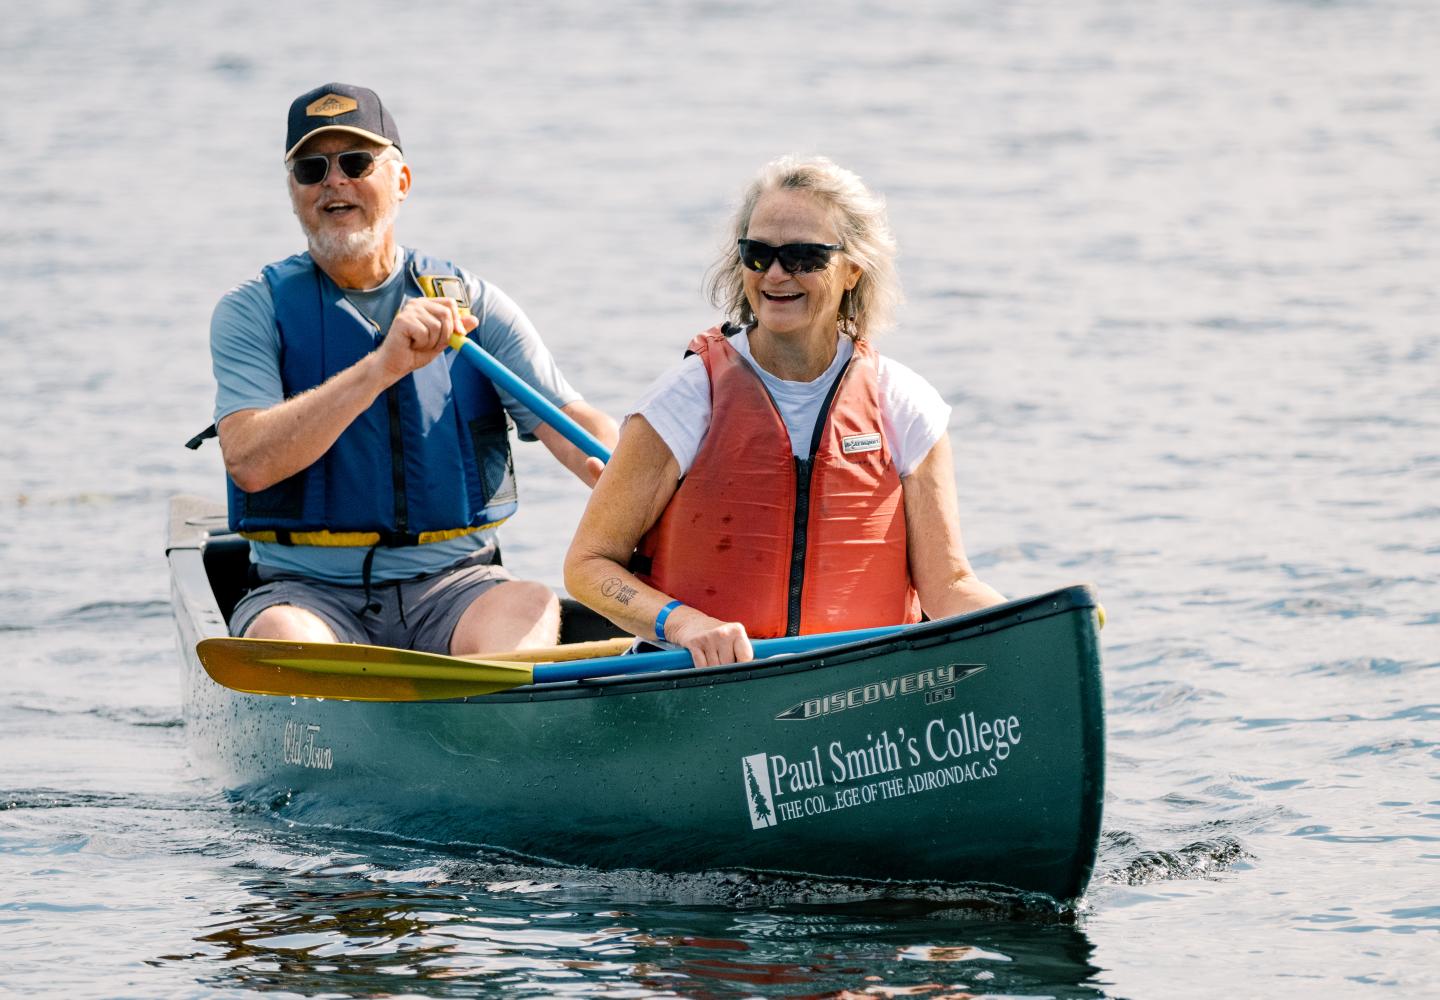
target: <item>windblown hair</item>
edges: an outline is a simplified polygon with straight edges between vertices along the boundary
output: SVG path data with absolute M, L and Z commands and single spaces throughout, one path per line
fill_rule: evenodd
M 902 296 L 895 264 L 897 246 L 886 215 L 884 199 L 867 188 L 858 175 L 823 157 L 803 158 L 787 155 L 765 165 L 746 191 L 720 254 L 706 276 L 705 290 L 712 304 L 745 327 L 755 323 L 755 315 L 746 297 L 736 241 L 746 237 L 753 213 L 762 194 L 785 189 L 807 191 L 828 206 L 846 256 L 862 270 L 856 286 L 842 296 L 836 328 L 858 342 L 889 327 Z

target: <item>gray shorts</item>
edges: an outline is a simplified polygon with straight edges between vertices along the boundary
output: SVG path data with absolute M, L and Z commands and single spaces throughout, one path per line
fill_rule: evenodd
M 230 635 L 241 637 L 257 615 L 272 605 L 291 605 L 314 613 L 330 627 L 340 641 L 448 654 L 453 631 L 472 602 L 495 586 L 514 579 L 504 567 L 487 561 L 493 553 L 488 550 L 437 573 L 406 580 L 371 584 L 368 600 L 364 586 L 335 584 L 289 576 L 269 578 L 238 601 L 230 620 Z

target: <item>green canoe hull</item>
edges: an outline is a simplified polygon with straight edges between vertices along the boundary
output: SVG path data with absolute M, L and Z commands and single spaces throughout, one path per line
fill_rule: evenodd
M 185 716 L 191 752 L 204 769 L 246 800 L 275 802 L 286 819 L 494 847 L 562 864 L 675 871 L 742 868 L 830 877 L 997 885 L 1071 900 L 1082 893 L 1095 861 L 1103 793 L 1104 729 L 1095 597 L 1087 587 L 1074 587 L 814 655 L 794 655 L 734 668 L 668 673 L 533 687 L 464 700 L 416 703 L 361 703 L 241 694 L 211 682 L 193 652 L 198 639 L 224 634 L 223 592 L 206 520 L 177 501 L 169 548 L 176 618 L 184 661 Z

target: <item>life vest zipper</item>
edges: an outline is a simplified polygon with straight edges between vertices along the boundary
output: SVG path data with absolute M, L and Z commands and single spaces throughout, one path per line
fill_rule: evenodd
M 408 505 L 405 488 L 404 445 L 399 395 L 399 382 L 386 389 L 386 398 L 390 445 L 395 527 L 392 532 L 381 532 L 382 540 L 384 535 L 402 536 L 408 531 Z M 352 302 L 355 309 L 372 327 L 377 339 L 377 348 L 386 335 L 375 320 Z
M 813 448 L 810 459 L 794 458 L 796 466 L 796 487 L 788 597 L 786 636 L 799 635 L 805 557 L 808 534 L 808 523 L 811 477 L 814 452 Z
M 408 530 L 408 507 L 405 488 L 404 447 L 397 385 L 387 389 L 387 406 L 389 421 L 392 473 L 392 484 L 394 495 L 395 533 L 404 535 Z
M 794 507 L 794 522 L 789 579 L 786 636 L 798 635 L 801 627 L 801 607 L 804 579 L 804 568 L 808 539 L 808 527 L 812 484 L 815 460 L 825 429 L 829 421 L 829 414 L 839 389 L 851 367 L 852 357 L 842 368 L 830 388 L 820 410 L 812 436 L 808 459 L 796 458 L 796 491 Z
M 387 542 L 387 535 L 391 536 L 391 541 L 407 531 L 408 515 L 404 471 L 404 449 L 398 383 L 386 389 L 386 402 L 391 455 L 392 489 L 394 501 L 395 529 L 391 532 L 380 531 L 381 538 L 367 553 L 363 564 L 362 575 L 365 597 L 365 608 L 366 612 L 378 611 L 381 606 L 377 603 L 372 606 L 370 599 L 371 585 L 371 570 L 376 549 Z M 377 345 L 385 337 L 377 322 L 352 302 L 352 306 L 369 322 L 377 337 Z

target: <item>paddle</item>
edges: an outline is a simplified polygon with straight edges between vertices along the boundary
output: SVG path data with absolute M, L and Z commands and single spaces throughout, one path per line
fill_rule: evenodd
M 507 389 L 538 416 L 588 456 L 609 462 L 610 451 L 595 437 L 476 343 L 461 334 L 451 334 L 450 346 L 481 369 L 491 380 Z
M 619 655 L 626 652 L 634 641 L 630 636 L 616 638 L 574 643 L 537 649 L 469 654 L 460 654 L 457 659 L 479 662 L 497 661 L 535 664 L 587 659 Z
M 197 653 L 207 672 L 217 683 L 245 693 L 311 697 L 361 701 L 428 701 L 488 694 L 527 684 L 553 683 L 686 668 L 693 662 L 687 650 L 672 650 L 625 656 L 608 655 L 568 662 L 540 662 L 544 657 L 563 658 L 564 648 L 506 652 L 484 660 L 348 643 L 317 643 L 235 638 L 208 638 L 197 643 Z M 899 625 L 840 632 L 752 641 L 757 658 L 816 650 L 894 634 L 908 627 Z
M 610 451 L 590 433 L 462 332 L 454 332 L 449 339 L 449 346 L 474 364 L 494 382 L 507 389 L 545 422 L 588 456 L 608 463 Z M 416 279 L 427 298 L 452 298 L 460 315 L 471 315 L 468 293 L 463 279 L 450 275 L 417 275 Z

